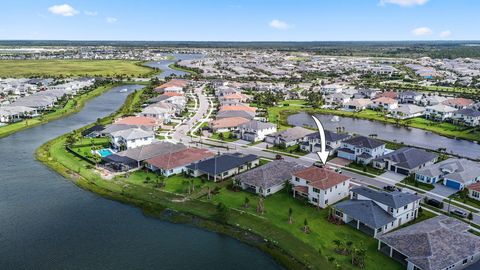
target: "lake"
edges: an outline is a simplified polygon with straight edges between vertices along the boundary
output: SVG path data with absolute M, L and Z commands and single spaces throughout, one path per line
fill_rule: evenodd
M 27 129 L 0 140 L 0 269 L 172 269 L 271 269 L 282 269 L 274 260 L 259 250 L 231 238 L 190 226 L 170 223 L 146 216 L 137 208 L 114 201 L 108 200 L 78 187 L 73 183 L 48 168 L 34 159 L 34 152 L 43 143 L 63 134 L 88 124 L 117 110 L 123 103 L 127 95 L 142 86 L 129 85 L 115 88 L 87 103 L 81 112 L 46 124 Z M 125 88 L 129 89 L 124 94 L 119 90 Z

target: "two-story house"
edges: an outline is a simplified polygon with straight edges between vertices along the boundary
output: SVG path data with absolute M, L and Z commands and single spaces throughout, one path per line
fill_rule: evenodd
M 331 155 L 335 154 L 338 148 L 340 148 L 343 141 L 352 137 L 346 133 L 337 133 L 326 130 L 325 131 L 326 150 L 328 150 Z M 299 144 L 301 150 L 307 152 L 320 152 L 321 148 L 320 134 L 317 132 L 306 135 Z
M 394 99 L 387 97 L 380 97 L 373 100 L 372 99 L 372 104 L 370 104 L 371 109 L 382 110 L 390 111 L 397 108 L 398 106 L 398 101 L 395 99 Z
M 139 128 L 131 128 L 129 129 L 121 130 L 110 133 L 111 140 L 111 144 L 113 148 L 120 151 L 128 149 L 135 148 L 146 145 L 150 144 L 154 141 L 155 137 L 155 133 L 150 130 L 146 130 Z
M 362 187 L 353 188 L 350 192 L 350 200 L 341 202 L 333 205 L 334 211 L 334 215 L 339 218 L 344 222 L 362 231 L 375 237 L 392 230 L 415 219 L 418 215 L 418 210 L 420 206 L 421 197 L 414 194 L 397 191 L 391 192 L 376 190 L 362 186 Z
M 480 111 L 477 110 L 472 108 L 465 108 L 467 109 L 462 109 L 455 112 L 453 118 L 456 121 L 460 123 L 464 124 L 468 126 L 478 126 L 480 123 Z
M 413 91 L 402 91 L 404 92 L 400 92 L 398 98 L 400 103 L 407 104 L 416 104 L 420 103 L 423 97 L 423 94 Z
M 312 166 L 296 172 L 292 174 L 291 184 L 293 185 L 293 197 L 299 196 L 305 198 L 310 203 L 321 208 L 324 208 L 339 201 L 348 196 L 350 181 L 350 177 L 338 173 L 331 169 L 323 168 L 315 166 Z
M 247 122 L 238 126 L 238 128 L 233 133 L 234 136 L 240 139 L 252 142 L 263 141 L 266 135 L 269 135 L 277 132 L 277 128 L 276 124 L 266 122 L 262 122 L 255 120 L 251 120 Z
M 453 117 L 453 113 L 458 110 L 454 108 L 443 104 L 439 104 L 435 105 L 426 107 L 425 114 L 425 118 L 435 120 L 444 121 Z
M 343 141 L 341 146 L 338 150 L 337 156 L 343 158 L 354 161 L 358 163 L 369 164 L 372 160 L 381 156 L 385 153 L 385 143 L 381 141 L 374 139 L 362 136 L 359 136 Z

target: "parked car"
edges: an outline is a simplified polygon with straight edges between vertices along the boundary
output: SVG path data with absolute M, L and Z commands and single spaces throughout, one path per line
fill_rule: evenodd
M 384 190 L 392 192 L 397 190 L 398 189 L 394 186 L 390 185 L 386 186 L 384 186 Z
M 284 158 L 280 155 L 278 153 L 275 157 L 276 160 L 283 160 Z
M 449 212 L 452 213 L 452 214 L 462 218 L 467 218 L 468 214 L 460 210 L 456 209 L 452 210 Z
M 432 206 L 442 209 L 443 209 L 443 202 L 433 199 L 425 198 L 425 203 Z

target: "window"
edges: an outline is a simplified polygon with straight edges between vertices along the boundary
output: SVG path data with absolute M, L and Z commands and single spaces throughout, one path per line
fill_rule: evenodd
M 316 203 L 318 202 L 318 199 L 314 197 L 312 197 L 312 201 Z
M 464 259 L 462 263 L 462 264 L 466 264 L 468 261 L 468 259 Z
M 325 204 L 328 204 L 328 200 L 329 199 L 325 200 Z
M 298 182 L 301 180 L 297 177 L 295 177 L 295 181 Z
M 405 211 L 408 207 L 408 205 L 405 205 L 404 208 Z
M 321 191 L 317 188 L 313 188 L 313 192 L 318 193 Z

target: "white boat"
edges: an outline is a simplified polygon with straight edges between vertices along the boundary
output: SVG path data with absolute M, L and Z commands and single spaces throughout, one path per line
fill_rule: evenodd
M 331 119 L 332 122 L 339 122 L 340 120 L 339 116 L 333 116 Z
M 128 91 L 128 90 L 129 89 L 125 88 L 118 91 L 121 93 L 124 93 Z

